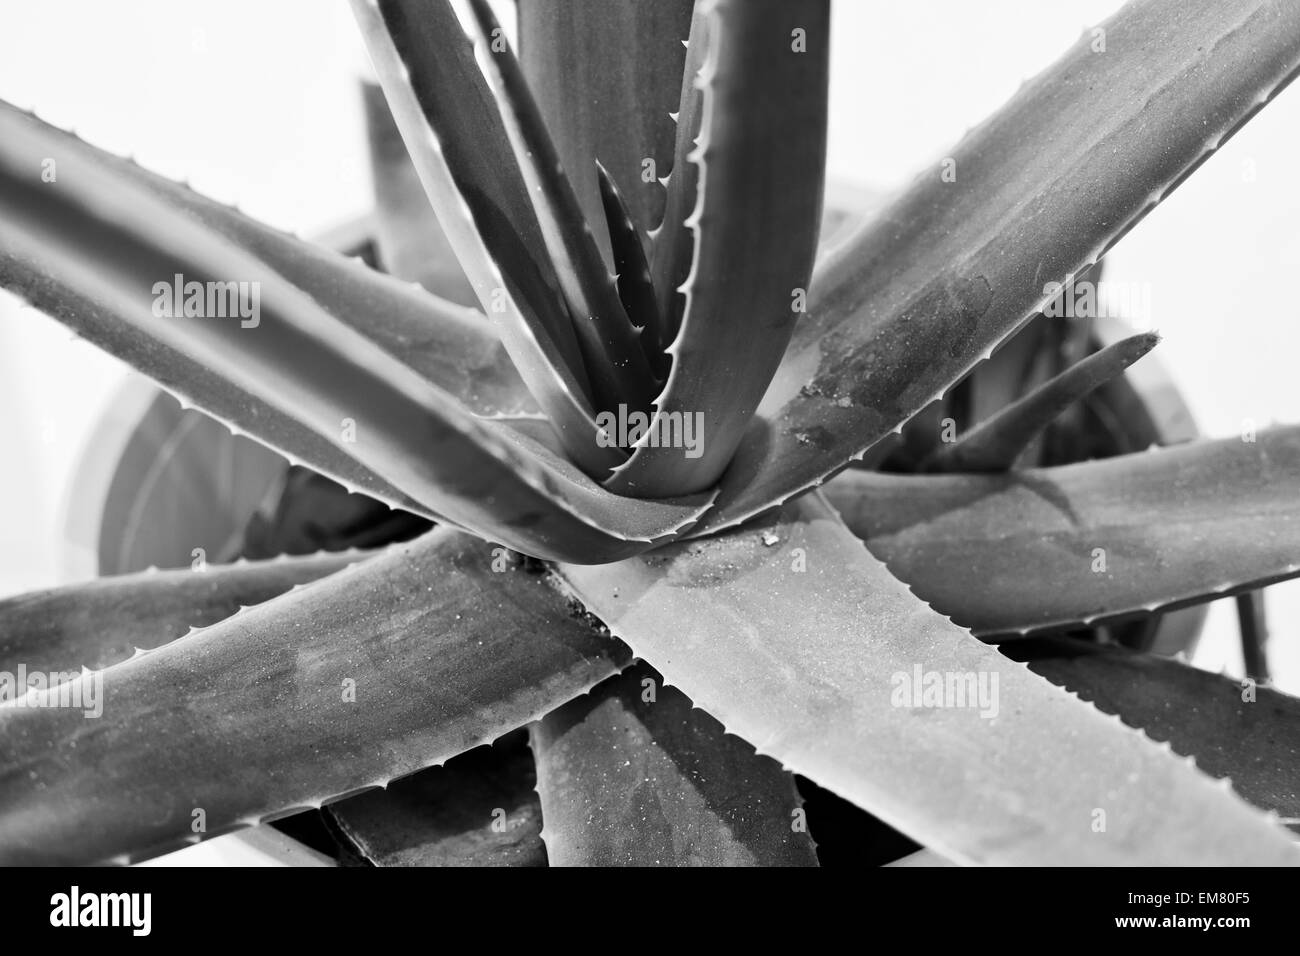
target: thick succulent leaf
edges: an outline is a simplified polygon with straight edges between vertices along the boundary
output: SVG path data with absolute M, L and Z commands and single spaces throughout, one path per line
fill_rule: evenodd
M 989 360 L 980 363 L 947 398 L 952 400 L 962 388 L 967 391 L 962 405 L 967 414 L 957 424 L 962 429 L 989 419 L 1072 365 L 1083 360 L 1098 347 L 1094 343 L 1102 332 L 1111 332 L 1110 325 L 1118 327 L 1120 323 L 1114 320 L 1100 326 L 1091 315 L 1078 315 L 1070 320 L 1038 314 L 1000 345 Z M 1076 275 L 1075 285 L 1101 282 L 1104 271 L 1104 260 L 1100 260 Z M 1035 447 L 1021 462 L 1025 465 L 1044 464 L 1037 460 L 1043 444 L 1035 441 Z M 1103 348 L 1131 335 L 1126 332 L 1099 343 Z M 1062 412 L 1060 422 L 1069 422 L 1071 412 Z
M 408 365 L 476 413 L 483 416 L 539 414 L 538 408 L 513 366 L 492 326 L 476 311 L 450 304 L 348 259 L 338 252 L 278 231 L 120 157 L 109 154 L 0 101 L 0 121 L 5 131 L 2 141 L 17 164 L 29 166 L 47 157 L 55 160 L 60 180 L 46 185 L 53 191 L 90 166 L 114 188 L 143 187 L 153 192 L 175 210 L 213 230 L 259 258 L 269 268 L 301 288 L 324 309 Z M 203 380 L 200 375 L 179 377 L 176 387 L 194 394 Z M 96 328 L 86 321 L 78 329 L 91 338 Z M 163 370 L 141 369 L 157 379 Z
M 74 863 L 153 853 L 198 836 L 192 828 L 201 819 L 209 836 L 388 782 L 473 748 L 544 714 L 625 666 L 627 650 L 590 628 L 542 578 L 521 568 L 493 571 L 494 552 L 468 536 L 442 530 L 113 667 L 62 685 L 60 691 L 83 694 L 99 679 L 102 716 L 88 719 L 81 709 L 37 707 L 16 700 L 0 704 L 0 862 Z
M 1121 318 L 1091 315 L 1085 308 L 1083 316 L 1076 313 L 1075 320 L 1062 322 L 1059 317 L 1042 316 L 1036 320 L 1045 325 L 1045 346 L 1042 362 L 1037 364 L 1029 384 L 1038 385 L 1045 377 L 1063 372 L 1072 365 L 1082 361 L 1096 349 L 1097 343 L 1113 345 L 1116 337 L 1127 338 L 1129 329 L 1120 334 L 1116 331 L 1125 321 Z M 1019 461 L 1024 466 L 1060 464 L 1076 460 L 1078 444 L 1073 437 L 1087 431 L 1086 418 L 1091 399 L 1086 399 L 1063 410 L 1056 420 L 1030 447 Z M 1095 287 L 1104 278 L 1105 260 L 1101 259 L 1076 277 L 1076 287 L 1085 282 Z M 1127 381 L 1134 388 L 1140 387 L 1136 372 L 1100 386 L 1095 397 L 1103 396 L 1118 387 L 1115 383 Z M 1155 364 L 1149 360 L 1144 366 Z
M 478 418 L 455 398 L 321 306 L 316 288 L 302 285 L 254 246 L 242 248 L 163 194 L 118 175 L 117 171 L 75 151 L 44 152 L 54 144 L 42 130 L 9 111 L 0 113 L 6 135 L 0 155 L 0 279 L 110 351 L 165 384 L 190 375 L 203 384 L 204 409 L 276 447 L 285 420 L 314 441 L 307 461 L 318 470 L 389 503 L 455 524 L 537 556 L 610 561 L 644 549 L 654 539 L 674 533 L 698 516 L 708 501 L 637 502 L 608 493 L 568 462 L 505 424 Z M 167 315 L 159 306 L 159 285 L 170 289 L 176 276 L 211 289 L 239 281 L 259 305 L 249 319 Z M 356 480 L 356 471 L 334 466 L 340 460 L 355 462 L 382 480 L 380 487 Z M 41 157 L 57 157 L 58 181 L 43 183 Z M 355 295 L 345 276 L 334 275 L 340 295 Z
M 49 158 L 59 179 L 44 185 L 46 198 L 56 196 L 92 176 L 111 194 L 141 188 L 151 191 L 176 214 L 201 223 L 258 255 L 261 267 L 288 278 L 343 321 L 438 385 L 456 394 L 471 409 L 484 415 L 536 413 L 535 406 L 496 338 L 470 313 L 449 307 L 322 248 L 271 230 L 231 210 L 93 147 L 10 106 L 0 102 L 3 161 L 27 176 Z M 294 416 L 235 384 L 209 367 L 134 327 L 137 316 L 125 315 L 112 299 L 95 295 L 85 276 L 53 265 L 57 242 L 43 246 L 37 237 L 0 228 L 0 284 L 154 379 L 186 405 L 194 403 L 238 433 L 247 433 L 294 461 L 308 461 L 312 467 L 393 506 L 431 513 Z M 105 238 L 110 247 L 135 241 L 128 237 Z M 154 278 L 171 280 L 172 270 Z M 141 289 L 143 308 L 150 302 Z
M 603 168 L 599 166 L 600 184 L 611 231 L 620 294 L 634 323 L 642 327 L 642 343 L 658 376 L 666 379 L 671 360 L 661 349 L 664 316 L 650 263 L 644 256 L 621 194 Z M 662 228 L 658 235 L 666 246 L 673 237 L 679 240 L 681 272 L 660 277 L 672 301 L 685 301 L 677 290 L 689 275 L 693 245 L 692 232 L 682 226 L 687 215 L 693 210 L 696 194 L 694 185 L 698 164 L 684 161 L 677 178 L 678 186 L 670 190 L 669 201 L 676 213 L 668 222 L 676 223 L 675 228 Z M 828 204 L 823 211 L 818 240 L 819 249 L 824 249 L 852 224 L 858 223 L 879 200 L 874 194 L 836 184 L 827 184 Z M 694 83 L 707 48 L 702 40 L 695 42 L 692 53 L 688 92 L 695 110 L 683 110 L 694 131 L 687 142 L 682 144 L 683 156 L 693 151 L 699 124 L 692 117 L 698 117 L 699 92 Z M 707 30 L 707 18 L 699 17 L 697 21 L 698 31 Z M 679 327 L 680 313 L 679 309 L 673 319 L 675 329 Z M 690 180 L 685 187 L 680 184 L 683 179 Z
M 616 448 L 602 448 L 596 441 L 592 395 L 571 318 L 563 300 L 553 264 L 494 97 L 475 59 L 474 47 L 448 0 L 352 0 L 352 6 L 393 114 L 429 200 L 488 316 L 494 321 L 519 372 L 554 423 L 568 453 L 590 473 L 601 473 L 623 458 Z
M 652 278 L 661 310 L 660 337 L 665 344 L 677 336 L 686 302 L 682 291 L 692 270 L 694 254 L 695 231 L 687 223 L 697 208 L 700 165 L 691 159 L 697 148 L 703 116 L 702 72 L 709 57 L 711 28 L 714 20 L 702 3 L 697 3 L 693 12 L 679 97 L 673 174 L 668 180 L 662 224 L 652 234 Z
M 683 225 L 693 233 L 692 267 L 682 289 L 686 300 L 680 328 L 667 350 L 673 364 L 649 427 L 629 459 L 606 483 L 611 489 L 649 498 L 696 492 L 712 486 L 726 466 L 783 355 L 804 302 L 818 237 L 825 160 L 829 55 L 829 0 L 703 0 L 700 16 L 708 21 L 708 54 L 698 78 L 702 99 L 699 140 L 686 162 L 698 164 L 695 209 Z M 693 419 L 700 447 L 684 449 L 679 442 L 663 441 L 661 426 Z
M 1256 810 L 1141 735 L 1059 689 L 967 634 L 920 601 L 861 545 L 819 496 L 805 496 L 769 520 L 708 539 L 672 545 L 654 555 L 600 568 L 561 567 L 564 578 L 590 610 L 701 707 L 788 768 L 849 799 L 912 838 L 958 862 L 1000 864 L 1296 864 L 1300 858 L 1284 832 Z
M 201 567 L 194 570 L 147 571 L 101 578 L 89 582 L 27 593 L 0 600 L 0 671 L 14 672 L 19 664 L 31 671 L 79 672 L 83 667 L 98 670 L 130 658 L 138 650 L 150 650 L 187 634 L 190 629 L 210 626 L 249 606 L 260 604 L 292 589 L 366 559 L 364 551 Z
M 952 444 L 941 447 L 924 464 L 927 470 L 942 472 L 998 472 L 1010 469 L 1033 441 L 1066 409 L 1118 375 L 1157 345 L 1159 337 L 1153 333 L 1141 333 L 1106 347 L 1075 364 L 978 424 Z
M 552 866 L 816 866 L 816 853 L 804 823 L 794 781 L 775 760 L 757 755 L 749 744 L 725 733 L 720 724 L 644 665 L 639 665 L 547 716 L 531 728 L 548 857 Z
M 974 423 L 991 417 L 1051 377 L 1054 362 L 1051 320 L 1039 315 L 1004 341 L 989 359 L 979 363 L 973 371 L 943 396 L 909 419 L 899 432 L 888 436 L 868 450 L 852 467 L 873 470 L 887 462 L 889 471 L 916 472 L 946 440 L 952 440 L 954 431 L 961 434 Z M 1026 464 L 1037 464 L 1032 450 L 1026 457 Z
M 978 634 L 1023 633 L 1087 625 L 1185 605 L 1296 576 L 1300 571 L 1300 426 L 1261 432 L 1254 443 L 1235 438 L 1187 444 L 1087 463 L 997 475 L 906 476 L 850 471 L 828 484 L 827 497 L 866 546 L 923 599 Z
M 626 206 L 625 200 L 606 170 L 598 162 L 598 175 L 604 211 L 608 223 L 619 296 L 632 323 L 639 327 L 641 347 L 656 377 L 661 380 L 667 376 L 668 360 L 661 347 L 659 308 L 646 251 L 646 246 Z
M 1214 777 L 1230 780 L 1234 790 L 1249 802 L 1300 824 L 1300 700 L 1265 686 L 1208 673 L 1174 660 L 1135 653 L 1116 646 L 1101 646 L 1061 637 L 1041 637 L 1003 646 L 1004 653 L 1026 663 L 1036 673 L 1094 703 L 1101 710 L 1118 716 L 1128 725 L 1141 728 L 1154 739 L 1168 742 L 1176 753 L 1194 758 L 1200 770 Z
M 89 269 L 111 267 L 111 256 L 97 257 L 100 246 L 118 255 L 128 254 L 130 247 L 102 218 L 94 238 L 64 207 L 58 220 L 53 214 L 55 203 L 28 191 L 30 220 L 24 225 L 13 212 L 14 180 L 6 179 L 1 185 L 6 216 L 0 223 L 0 284 L 99 346 L 137 368 L 173 393 L 186 408 L 193 401 L 237 433 L 247 433 L 294 461 L 303 460 L 344 484 L 391 504 L 427 514 L 431 513 L 335 445 L 311 426 L 222 374 L 218 370 L 138 327 L 149 314 L 151 283 L 174 274 L 153 269 L 146 275 L 137 273 L 135 301 L 129 304 L 95 280 Z M 79 274 L 75 262 L 84 260 L 89 267 Z M 167 268 L 178 266 L 181 260 L 173 258 Z M 63 228 L 66 243 L 55 231 Z M 120 277 L 120 266 L 112 278 Z
M 446 300 L 465 306 L 475 306 L 478 299 L 430 205 L 382 90 L 377 83 L 364 82 L 361 89 L 366 122 L 375 205 L 375 236 L 380 264 L 386 273 L 421 284 L 424 288 Z
M 614 409 L 623 403 L 640 410 L 647 409 L 660 384 L 654 377 L 635 330 L 619 298 L 615 277 L 601 255 L 514 56 L 486 0 L 468 0 L 470 11 L 466 21 L 481 67 L 500 109 L 500 118 L 546 244 L 554 258 L 557 281 L 572 314 L 579 344 L 598 409 Z
M 547 866 L 546 850 L 541 837 L 541 808 L 535 785 L 533 759 L 527 745 L 527 732 L 520 730 L 487 747 L 476 748 L 445 763 L 393 783 L 383 790 L 374 790 L 331 804 L 326 811 L 363 855 L 376 866 Z
M 602 163 L 626 198 L 633 218 L 642 234 L 657 228 L 663 218 L 664 192 L 661 182 L 673 172 L 675 131 L 672 116 L 677 108 L 694 1 L 688 0 L 525 0 L 519 4 L 520 60 L 584 210 L 607 256 L 612 252 L 600 228 L 604 223 L 595 163 Z
M 891 432 L 948 388 L 1052 298 L 1058 284 L 1093 262 L 1289 81 L 1300 63 L 1300 5 L 1274 0 L 1133 0 L 1095 32 L 1089 32 L 1056 64 L 1025 84 L 1005 106 L 964 138 L 946 164 L 929 170 L 817 269 L 809 316 L 800 322 L 785 361 L 723 481 L 718 507 L 696 531 L 731 525 L 819 482 Z

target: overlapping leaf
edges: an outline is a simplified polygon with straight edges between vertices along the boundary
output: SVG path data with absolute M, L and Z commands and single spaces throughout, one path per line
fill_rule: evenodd
M 667 349 L 673 363 L 650 425 L 630 458 L 606 483 L 613 491 L 657 498 L 711 488 L 726 466 L 783 355 L 803 306 L 818 238 L 825 159 L 829 55 L 829 0 L 703 0 L 699 18 L 707 24 L 707 56 L 696 80 L 701 98 L 697 142 L 684 132 L 678 142 L 677 168 L 697 164 L 694 180 L 674 179 L 668 191 L 687 189 L 695 207 L 682 224 L 667 223 L 664 228 L 690 230 L 691 268 L 681 288 L 685 299 L 680 326 Z M 670 424 L 682 432 L 694 422 L 698 447 L 663 436 Z
M 1054 296 L 1062 282 L 1094 261 L 1289 81 L 1300 64 L 1300 6 L 1269 0 L 1133 0 L 1097 30 L 1088 32 L 1059 62 L 1025 84 L 1009 103 L 965 137 L 945 163 L 930 170 L 818 268 L 808 319 L 800 323 L 783 364 L 722 483 L 718 506 L 696 532 L 734 524 L 822 480 L 892 431 L 950 386 Z
M 32 592 L 0 600 L 0 670 L 13 673 L 20 664 L 33 671 L 79 671 L 82 667 L 98 670 L 130 658 L 136 650 L 150 650 L 187 634 L 190 629 L 211 626 L 246 607 L 263 603 L 295 587 L 333 573 L 368 557 L 367 552 L 349 552 L 206 567 L 202 570 L 148 571 L 102 578 L 80 584 Z
M 749 744 L 724 732 L 720 724 L 674 688 L 666 687 L 652 669 L 640 664 L 546 717 L 531 729 L 548 856 L 552 866 L 627 866 L 816 865 L 815 851 L 802 818 L 793 779 L 773 759 L 757 756 Z
M 607 255 L 611 250 L 602 235 L 604 222 L 595 162 L 602 163 L 625 198 L 638 232 L 643 236 L 657 228 L 662 220 L 665 198 L 662 182 L 674 172 L 675 115 L 678 103 L 694 0 L 524 0 L 519 5 L 519 46 L 522 66 L 587 216 Z
M 364 83 L 362 89 L 375 202 L 376 241 L 380 265 L 386 273 L 417 283 L 443 299 L 467 306 L 477 305 L 478 299 L 429 203 L 381 88 L 375 83 Z
M 1201 671 L 1178 661 L 1059 637 L 1041 637 L 1005 645 L 1002 652 L 1027 663 L 1034 672 L 1094 703 L 1101 710 L 1118 716 L 1128 725 L 1141 728 L 1154 739 L 1168 742 L 1176 753 L 1194 758 L 1200 771 L 1230 782 L 1236 792 L 1256 806 L 1276 813 L 1293 824 L 1300 824 L 1300 701 L 1272 688 Z
M 40 164 L 41 157 L 53 159 L 63 179 L 46 184 L 53 195 L 82 169 L 93 168 L 113 188 L 143 187 L 154 193 L 174 209 L 245 249 L 309 294 L 323 309 L 419 372 L 477 414 L 485 416 L 535 414 L 539 411 L 492 329 L 479 314 L 409 288 L 405 283 L 350 262 L 333 250 L 289 236 L 126 160 L 105 152 L 0 101 L 0 123 L 4 123 L 6 147 L 16 165 Z M 161 383 L 207 401 L 191 376 Z M 163 368 L 141 369 L 156 379 L 164 374 Z M 88 336 L 95 330 L 88 324 L 81 331 Z
M 867 546 L 922 598 L 961 624 L 983 634 L 1052 630 L 1137 615 L 1210 599 L 1300 574 L 1300 427 L 1261 432 L 1253 443 L 1234 438 L 1183 445 L 1081 464 L 992 475 L 906 476 L 848 471 L 827 485 L 828 498 Z
M 923 466 L 928 470 L 947 472 L 994 472 L 1008 470 L 1031 444 L 1061 413 L 1102 385 L 1122 374 L 1124 370 L 1148 352 L 1159 340 L 1153 332 L 1133 336 L 1108 346 L 1078 362 L 978 424 L 955 442 L 938 449 Z
M 578 343 L 598 409 L 609 409 L 625 404 L 635 409 L 646 409 L 658 386 L 635 330 L 619 297 L 614 275 L 604 262 L 524 78 L 486 0 L 467 0 L 470 10 L 467 25 L 484 76 L 499 106 L 501 121 L 542 234 L 554 262 L 556 278 L 573 318 Z
M 657 380 L 667 379 L 668 358 L 662 351 L 660 339 L 660 314 L 647 252 L 620 191 L 602 166 L 597 166 L 605 217 L 608 222 L 619 296 L 626 309 L 630 321 L 639 328 L 639 343 Z
M 395 782 L 384 790 L 374 790 L 331 804 L 326 811 L 353 844 L 376 866 L 547 866 L 547 854 L 541 836 L 541 808 L 536 791 L 532 757 L 527 746 L 527 731 L 520 730 L 487 747 L 476 748 L 444 764 Z
M 1267 818 L 1143 737 L 1027 671 L 932 611 L 872 557 L 819 497 L 804 497 L 770 520 L 708 539 L 672 545 L 653 555 L 599 568 L 561 567 L 562 576 L 593 612 L 696 702 L 763 752 L 869 811 L 914 839 L 962 863 L 1300 864 L 1300 854 Z
M 546 713 L 626 665 L 627 649 L 592 630 L 542 578 L 517 567 L 495 572 L 492 549 L 464 535 L 442 529 L 373 559 L 101 672 L 63 685 L 69 692 L 100 679 L 101 717 L 88 719 L 80 709 L 33 706 L 30 699 L 0 703 L 0 863 L 88 862 L 161 849 L 376 786 L 473 748 Z
M 599 474 L 622 459 L 616 448 L 604 448 L 596 441 L 594 398 L 572 317 L 565 303 L 547 241 L 502 118 L 502 106 L 493 95 L 475 59 L 475 48 L 448 0 L 418 3 L 407 0 L 353 0 L 352 6 L 394 116 L 432 206 L 488 316 L 493 319 L 520 374 L 551 419 L 570 456 L 591 474 Z
M 165 384 L 176 383 L 212 413 L 353 487 L 417 513 L 435 516 L 538 556 L 600 561 L 621 558 L 690 523 L 708 503 L 704 499 L 657 502 L 632 501 L 606 492 L 554 452 L 510 427 L 475 416 L 461 402 L 321 305 L 323 283 L 332 282 L 334 307 L 371 316 L 386 303 L 370 299 L 375 287 L 353 280 L 354 271 L 321 256 L 285 261 L 242 234 L 240 244 L 152 186 L 135 182 L 95 154 L 59 148 L 67 143 L 30 118 L 10 109 L 0 112 L 5 134 L 0 150 L 0 279 L 100 345 Z M 158 286 L 170 287 L 177 276 L 204 289 L 226 289 L 241 282 L 248 296 L 257 295 L 256 315 L 169 315 L 158 307 Z M 41 156 L 57 158 L 61 177 L 54 183 L 42 179 Z M 445 353 L 438 362 L 454 368 L 455 356 Z

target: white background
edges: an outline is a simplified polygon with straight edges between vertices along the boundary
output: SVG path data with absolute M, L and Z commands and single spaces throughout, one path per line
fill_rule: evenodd
M 355 82 L 366 61 L 344 0 L 122 0 L 45 0 L 39 4 L 0 0 L 0 95 L 115 152 L 134 154 L 145 165 L 287 229 L 309 234 L 364 210 L 369 186 Z M 1242 420 L 1300 422 L 1300 396 L 1296 393 L 1297 304 L 1289 283 L 1300 267 L 1300 197 L 1292 170 L 1300 152 L 1300 91 L 1286 91 L 1108 256 L 1108 278 L 1151 283 L 1155 324 L 1165 337 L 1157 351 L 1187 395 L 1203 431 L 1216 437 L 1237 434 Z M 965 130 L 1003 102 L 1023 80 L 1049 64 L 1081 31 L 1119 8 L 1117 0 L 908 0 L 836 0 L 832 85 L 831 176 L 873 187 L 898 188 L 923 166 L 942 158 Z M 72 462 L 125 370 L 57 326 L 0 294 L 0 402 L 7 433 L 0 476 L 0 595 L 58 583 L 59 517 L 74 478 Z M 1300 588 L 1288 584 L 1269 591 L 1274 665 L 1279 686 L 1300 693 L 1300 636 L 1293 633 Z M 1197 663 L 1239 669 L 1231 605 L 1222 601 L 1211 610 L 1211 638 Z

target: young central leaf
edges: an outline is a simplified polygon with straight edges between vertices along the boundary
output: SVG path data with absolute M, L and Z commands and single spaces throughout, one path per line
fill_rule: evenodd
M 829 42 L 829 3 L 824 0 L 709 0 L 701 5 L 692 30 L 688 62 L 701 63 L 699 44 L 707 44 L 700 71 L 685 85 L 679 118 L 676 169 L 669 183 L 668 210 L 693 209 L 683 221 L 667 221 L 656 238 L 655 262 L 674 262 L 690 249 L 690 270 L 680 290 L 685 298 L 680 326 L 667 349 L 672 365 L 653 417 L 629 459 L 606 483 L 611 490 L 640 497 L 661 497 L 709 487 L 720 477 L 783 355 L 803 306 L 818 236 L 825 157 Z

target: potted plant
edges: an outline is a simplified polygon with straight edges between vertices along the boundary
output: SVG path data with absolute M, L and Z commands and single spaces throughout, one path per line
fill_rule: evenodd
M 1121 373 L 1154 344 L 1146 335 L 1099 343 L 1086 327 L 1034 319 L 1087 278 L 1083 271 L 1293 74 L 1300 61 L 1300 15 L 1262 3 L 1133 3 L 1104 26 L 1105 57 L 1085 38 L 926 174 L 817 262 L 825 130 L 827 3 L 745 0 L 521 7 L 519 62 L 484 3 L 356 2 L 355 9 L 415 169 L 444 234 L 414 233 L 453 250 L 483 313 L 456 301 L 465 284 L 420 289 L 264 227 L 11 109 L 0 110 L 0 274 L 8 287 L 221 420 L 369 499 L 305 509 L 345 549 L 355 531 L 369 548 L 115 579 L 4 603 L 5 654 L 54 675 L 86 662 L 92 671 L 26 696 L 48 702 L 103 691 L 99 731 L 87 740 L 74 707 L 0 705 L 0 857 L 8 861 L 125 859 L 357 795 L 528 727 L 533 760 L 503 753 L 490 770 L 447 765 L 430 786 L 464 796 L 469 816 L 418 836 L 458 859 L 537 858 L 518 838 L 540 819 L 549 863 L 813 863 L 814 805 L 803 806 L 793 772 L 955 862 L 1294 862 L 1279 815 L 1293 810 L 1269 774 L 1288 765 L 1242 709 L 1267 696 L 1269 720 L 1292 720 L 1294 700 L 1117 645 L 1151 646 L 1151 631 L 1112 625 L 1292 576 L 1293 429 L 1072 464 L 1137 437 L 1106 426 L 1125 407 Z M 399 813 L 372 802 L 335 818 L 357 845 L 393 854 L 372 828 Z M 1188 727 L 1149 707 L 1150 687 L 1225 718 Z M 969 414 L 985 397 L 976 365 L 992 356 L 987 389 L 1032 386 L 994 416 Z M 36 158 L 53 155 L 70 174 L 46 190 Z M 391 218 L 376 228 L 380 261 L 391 244 L 408 233 Z M 510 797 L 534 773 L 541 813 Z M 1201 760 L 1199 771 L 1136 727 Z M 1195 543 L 1210 532 L 1221 545 L 1210 560 Z M 1017 346 L 1026 328 L 1055 342 Z M 1040 370 L 1040 356 L 1081 360 Z

